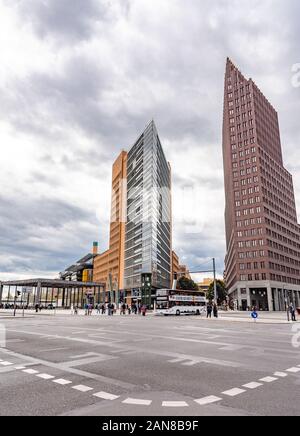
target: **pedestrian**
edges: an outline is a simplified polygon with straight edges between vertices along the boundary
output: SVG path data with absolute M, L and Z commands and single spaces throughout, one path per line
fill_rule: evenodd
M 141 306 L 141 312 L 142 316 L 144 316 L 145 318 L 147 310 L 147 306 L 146 305 L 142 305 L 144 306 Z
M 212 305 L 209 303 L 207 306 L 207 318 L 211 318 L 212 314 Z
M 128 315 L 131 315 L 131 308 L 128 304 L 127 308 L 128 310 Z
M 113 316 L 115 311 L 115 307 L 113 303 L 111 303 L 111 316 Z
M 39 309 L 39 304 L 36 304 L 35 307 L 35 312 L 38 313 Z
M 296 311 L 294 306 L 292 302 L 290 305 L 290 311 L 291 317 L 293 322 L 296 322 Z
M 213 311 L 215 319 L 216 318 L 218 318 L 218 307 L 216 303 L 215 303 L 213 307 Z
M 74 309 L 74 315 L 78 315 L 78 308 L 75 304 Z
M 106 308 L 105 304 L 102 304 L 101 309 L 102 315 L 105 315 L 106 313 Z
M 85 316 L 88 316 L 88 305 L 86 302 L 85 307 Z
M 121 310 L 122 315 L 126 315 L 126 305 L 124 302 L 122 305 L 122 312 Z
M 93 309 L 93 305 L 91 304 L 89 304 L 88 311 L 88 315 L 91 316 L 92 316 Z

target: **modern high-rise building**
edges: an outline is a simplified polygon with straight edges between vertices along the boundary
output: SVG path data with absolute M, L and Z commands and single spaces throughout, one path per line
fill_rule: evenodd
M 300 307 L 300 227 L 297 220 L 297 216 L 292 175 L 284 168 L 278 118 L 277 112 L 251 79 L 247 80 L 231 61 L 227 59 L 225 79 L 224 114 L 223 125 L 223 150 L 226 205 L 225 214 L 227 251 L 225 263 L 225 277 L 231 300 L 237 301 L 238 307 L 245 310 L 254 306 L 262 310 L 285 310 L 290 302 Z
M 127 188 L 126 184 L 127 176 L 127 152 L 122 151 L 114 163 L 112 170 L 112 187 L 111 210 L 110 226 L 109 249 L 105 252 L 95 258 L 94 263 L 94 275 L 93 280 L 106 283 L 108 289 L 112 291 L 116 291 L 124 289 L 124 256 L 126 219 L 127 213 L 126 209 L 127 195 Z
M 96 258 L 94 264 L 94 281 L 107 283 L 107 288 L 120 293 L 126 300 L 139 296 L 144 303 L 151 304 L 151 298 L 155 293 L 155 289 L 169 288 L 171 284 L 172 266 L 172 256 L 171 229 L 172 225 L 171 178 L 171 168 L 165 157 L 155 125 L 152 121 L 138 139 L 129 152 L 122 152 L 114 164 L 112 190 L 113 190 L 109 250 Z

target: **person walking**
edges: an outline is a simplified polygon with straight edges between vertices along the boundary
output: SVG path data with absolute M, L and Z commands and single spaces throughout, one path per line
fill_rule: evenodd
M 107 314 L 106 313 L 106 308 L 105 304 L 102 304 L 101 309 L 102 316 L 103 315 Z
M 126 315 L 126 305 L 124 302 L 122 305 L 122 312 L 121 310 L 122 315 Z
M 147 310 L 147 306 L 145 305 L 144 304 L 141 308 L 141 312 L 142 316 L 144 316 L 145 318 Z
M 212 305 L 209 303 L 207 306 L 207 318 L 211 318 L 212 316 Z
M 292 302 L 290 305 L 290 309 L 291 319 L 293 322 L 296 322 L 296 311 L 294 306 Z
M 215 319 L 216 318 L 218 318 L 218 307 L 216 303 L 215 303 L 213 307 L 213 311 Z

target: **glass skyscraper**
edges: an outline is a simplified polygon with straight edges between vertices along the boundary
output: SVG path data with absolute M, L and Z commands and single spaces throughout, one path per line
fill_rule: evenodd
M 128 153 L 127 168 L 127 219 L 125 235 L 125 256 L 124 289 L 129 290 L 141 290 L 148 293 L 149 298 L 154 288 L 169 288 L 171 283 L 171 168 L 165 157 L 155 124 L 152 120 L 145 130 Z

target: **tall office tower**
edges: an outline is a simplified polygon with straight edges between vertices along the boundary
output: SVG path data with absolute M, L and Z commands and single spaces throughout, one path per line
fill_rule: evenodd
M 225 215 L 227 248 L 225 278 L 231 299 L 236 301 L 238 307 L 245 310 L 254 306 L 262 310 L 285 310 L 290 303 L 300 306 L 300 227 L 297 221 L 297 216 L 292 176 L 284 167 L 282 154 L 278 116 L 276 111 L 251 79 L 247 80 L 229 59 L 227 59 L 225 79 L 224 114 L 223 125 L 223 150 L 226 204 Z
M 126 185 L 127 171 L 127 153 L 123 150 L 114 163 L 112 171 L 112 188 L 111 211 L 110 228 L 109 249 L 105 252 L 94 259 L 94 281 L 106 283 L 107 289 L 117 291 L 124 289 L 124 261 L 125 239 L 126 211 L 126 205 L 127 189 Z
M 148 126 L 128 153 L 127 170 L 127 216 L 126 233 L 124 287 L 128 290 L 142 290 L 142 298 L 144 303 L 151 303 L 151 292 L 156 288 L 169 288 L 171 283 L 171 254 L 172 250 L 171 243 L 171 169 L 165 157 L 155 125 L 153 120 Z

